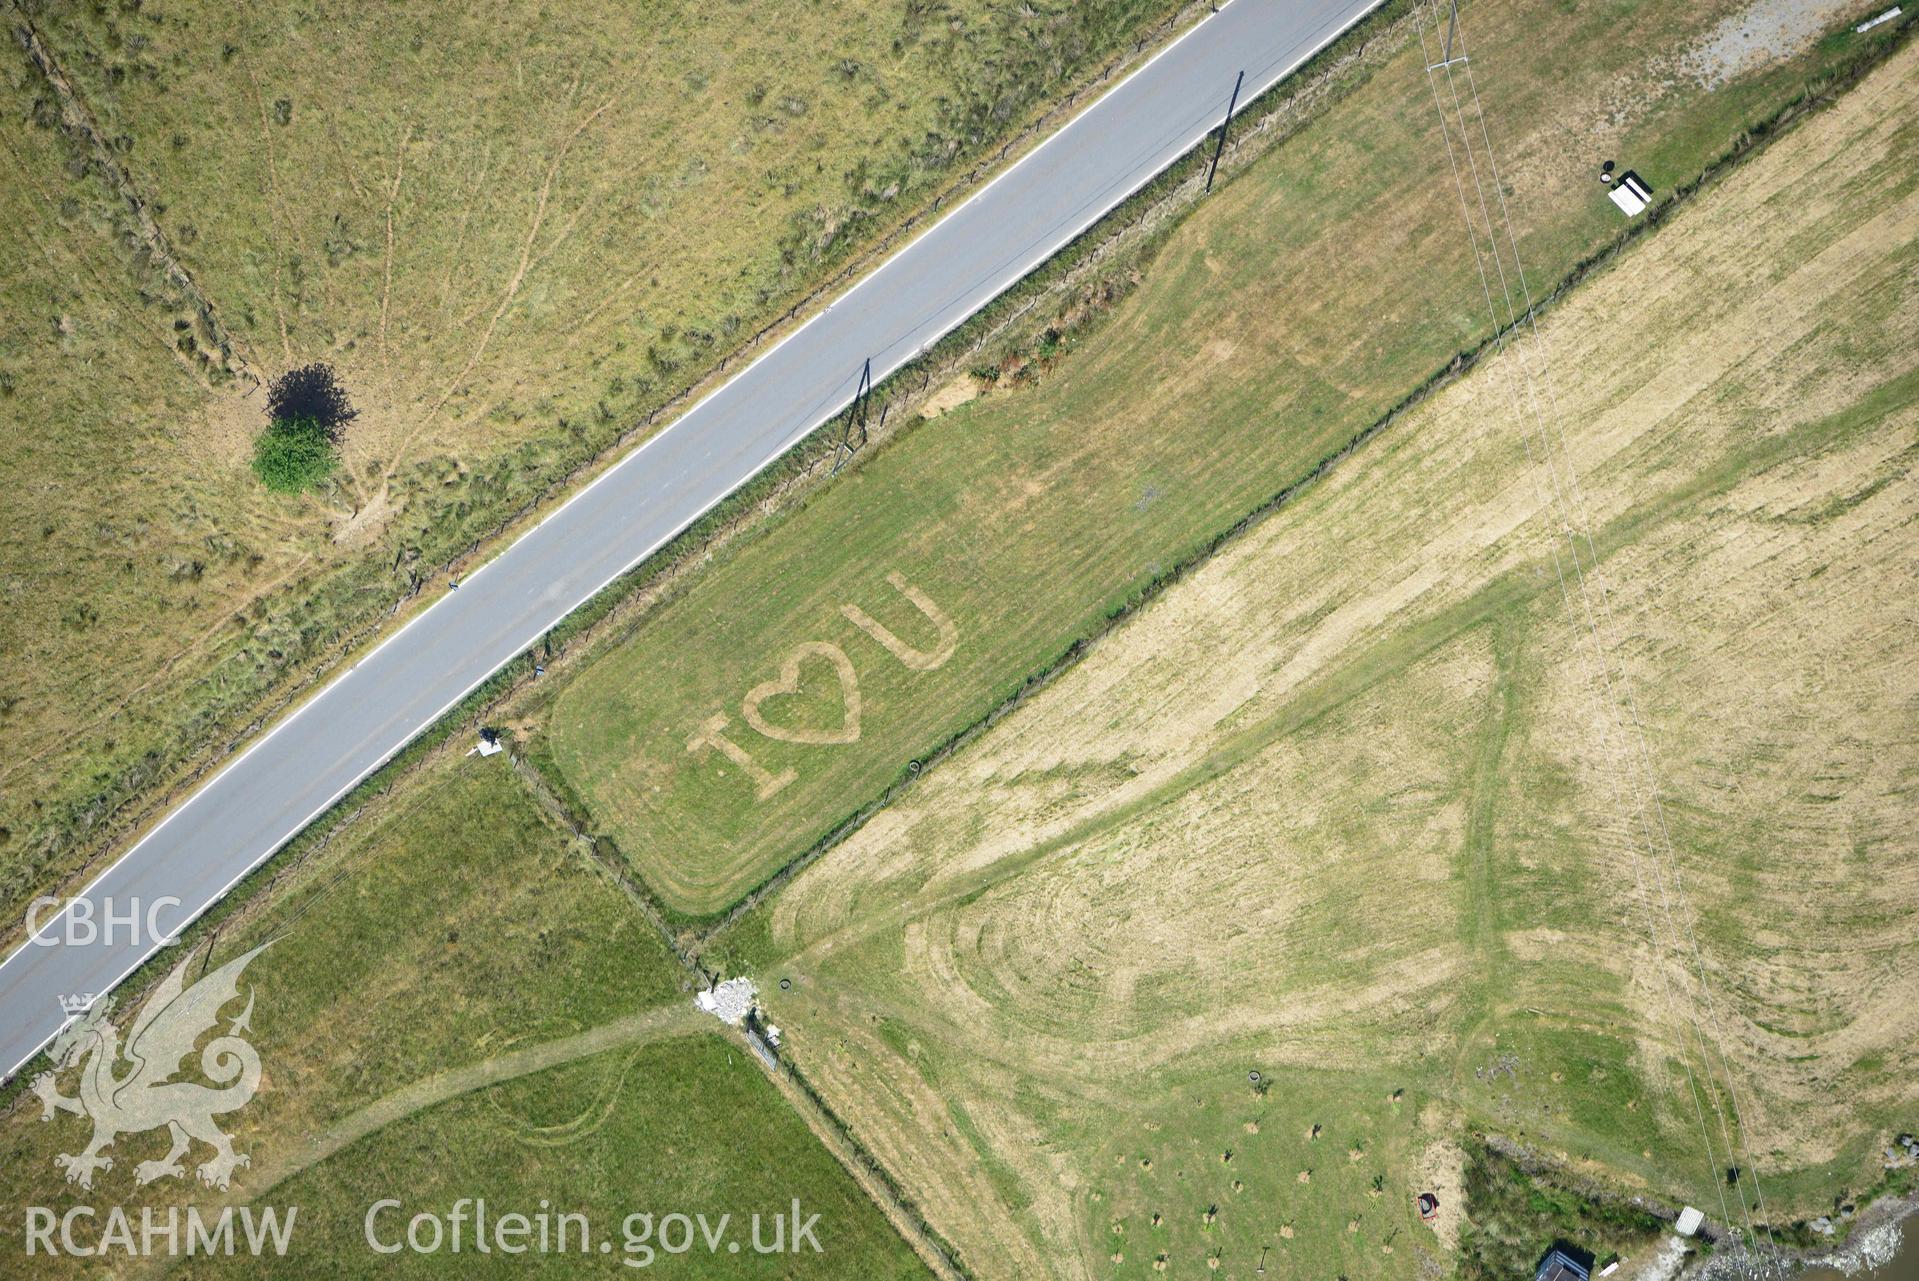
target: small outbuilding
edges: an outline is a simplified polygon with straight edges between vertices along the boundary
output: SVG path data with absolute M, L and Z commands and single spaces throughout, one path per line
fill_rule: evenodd
M 1535 1281 L 1590 1281 L 1589 1264 L 1582 1262 L 1564 1247 L 1555 1245 L 1542 1259 L 1535 1274 Z
M 1608 193 L 1610 200 L 1629 217 L 1637 215 L 1645 210 L 1651 202 L 1652 193 L 1649 187 L 1634 171 L 1628 170 L 1612 183 Z

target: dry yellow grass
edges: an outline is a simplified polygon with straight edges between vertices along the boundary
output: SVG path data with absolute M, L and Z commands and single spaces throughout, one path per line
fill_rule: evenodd
M 1685 1075 L 1737 1085 L 1744 1129 L 1728 1121 L 1780 1221 L 1875 1179 L 1874 1138 L 1919 1107 L 1919 954 L 1908 925 L 1919 906 L 1909 802 L 1918 683 L 1905 598 L 1918 571 L 1914 328 L 1919 325 L 1919 191 L 1910 172 L 1919 53 L 1908 49 L 1827 112 L 1769 149 L 1552 313 L 1542 332 L 1448 389 L 1196 573 L 799 878 L 763 912 L 767 954 L 796 985 L 771 1003 L 815 1082 L 978 1266 L 997 1274 L 1130 1275 L 1153 1258 L 1129 1247 L 1117 1271 L 1094 1202 L 1132 1197 L 1134 1135 L 1181 1132 L 1179 1089 L 1277 1066 L 1276 1094 L 1324 1095 L 1324 1068 L 1368 1087 L 1381 1072 L 1613 1177 L 1718 1208 L 1717 1169 L 1702 1151 Z M 1538 393 L 1581 485 L 1528 459 L 1527 393 Z M 1634 791 L 1657 780 L 1671 837 L 1670 861 L 1646 837 Z M 1386 1129 L 1382 1149 L 1408 1178 L 1432 1138 Z M 1563 526 L 1576 515 L 1601 556 L 1576 580 Z M 1692 1020 L 1707 1013 L 1694 965 L 1710 991 L 1712 1056 L 1700 1055 Z M 1268 1225 L 1244 1220 L 1228 1236 L 1244 1261 Z M 1348 1144 L 1338 1131 L 1310 1186 L 1324 1189 Z M 1372 1243 L 1370 1272 L 1411 1267 Z M 1359 1207 L 1326 1204 L 1340 1230 Z
M 14 233 L 0 257 L 9 319 L 0 354 L 10 433 L 0 483 L 23 504 L 0 546 L 9 673 L 0 682 L 9 753 L 0 768 L 0 908 L 11 919 L 32 895 L 73 873 L 106 824 L 223 733 L 240 732 L 270 698 L 378 624 L 434 568 L 486 538 L 788 310 L 1080 82 L 1175 12 L 1170 0 L 1115 0 L 1042 12 L 968 1 L 876 7 L 851 3 L 447 5 L 413 14 L 383 6 L 155 0 L 142 6 L 18 4 L 8 14 L 55 71 L 47 75 L 9 39 L 0 204 Z M 335 484 L 302 498 L 266 494 L 248 469 L 251 440 L 265 426 L 256 381 L 316 359 L 333 363 L 358 407 Z M 155 263 L 160 255 L 191 273 L 197 297 Z M 145 204 L 130 215 L 118 182 Z

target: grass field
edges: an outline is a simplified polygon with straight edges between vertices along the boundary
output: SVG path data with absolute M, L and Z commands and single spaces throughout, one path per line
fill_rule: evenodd
M 977 400 L 909 432 L 764 538 L 741 546 L 686 595 L 568 689 L 553 714 L 553 757 L 599 820 L 669 905 L 692 916 L 719 912 L 800 854 L 1155 581 L 1259 504 L 1298 481 L 1491 329 L 1459 215 L 1417 40 L 1405 24 L 1369 79 L 1203 205 L 1168 238 L 1127 307 L 1098 329 L 1039 353 L 1016 393 Z M 1816 75 L 1861 47 L 1827 42 L 1792 63 L 1753 71 L 1712 92 L 1678 72 L 1628 94 L 1643 49 L 1687 49 L 1741 5 L 1616 4 L 1576 8 L 1488 2 L 1474 30 L 1474 56 L 1533 281 L 1552 282 L 1618 231 L 1618 215 L 1593 177 L 1601 157 L 1622 157 L 1663 191 L 1688 180 Z M 936 622 L 894 584 L 897 573 L 951 623 L 950 655 Z M 918 658 L 903 663 L 846 609 L 853 606 Z M 752 769 L 731 760 L 708 732 L 712 718 Z
M 0 132 L 0 211 L 11 231 L 0 243 L 7 323 L 0 331 L 0 405 L 8 430 L 0 467 L 10 517 L 0 529 L 0 645 L 9 659 L 0 681 L 0 727 L 15 746 L 0 773 L 0 903 L 12 921 L 55 863 L 41 831 L 86 829 L 105 813 L 90 801 L 109 780 L 92 769 L 106 756 L 137 777 L 145 751 L 163 741 L 167 726 L 112 725 L 109 711 L 162 671 L 170 655 L 244 599 L 251 576 L 264 570 L 286 528 L 267 518 L 253 531 L 213 521 L 190 489 L 219 494 L 214 506 L 228 511 L 245 504 L 248 479 L 237 466 L 223 481 L 204 475 L 187 485 L 193 460 L 176 457 L 181 425 L 203 414 L 207 395 L 190 358 L 177 351 L 174 322 L 191 311 L 90 219 L 90 210 L 107 205 L 111 195 L 92 175 L 69 176 L 57 134 L 30 124 L 37 100 L 23 61 L 10 52 L 0 86 L 8 126 Z M 68 754 L 79 734 L 106 744 L 94 760 Z
M 1905 619 L 1919 434 L 1919 177 L 1912 172 L 1919 52 L 1908 47 L 1831 107 L 1733 172 L 1548 313 L 1541 331 L 1423 403 L 1167 592 L 744 919 L 714 953 L 793 984 L 768 998 L 802 1069 L 982 1273 L 1039 1276 L 1251 1275 L 1263 1249 L 1276 1275 L 1426 1276 L 1457 1261 L 1467 1130 L 1495 1130 L 1570 1172 L 1783 1228 L 1877 1184 L 1885 1139 L 1917 1121 L 1911 711 L 1919 696 Z M 1643 1226 L 1589 1224 L 1595 1254 L 1639 1249 Z M 1671 849 L 1642 829 L 1634 788 L 1659 788 Z M 1577 583 L 1561 524 L 1577 509 L 1593 539 Z M 1450 1208 L 1433 1228 L 1412 1219 L 1410 1197 L 1428 1187 Z M 1654 771 L 1623 728 L 1628 676 Z M 1480 1232 L 1480 1261 L 1517 1247 Z M 1525 396 L 1553 406 L 1537 438 Z M 1509 1212 L 1481 1189 L 1486 1225 Z
M 165 1131 L 122 1136 L 110 1150 L 116 1164 L 87 1191 L 66 1185 L 52 1158 L 85 1144 L 87 1123 L 63 1114 L 42 1125 L 38 1101 L 26 1094 L 0 1125 L 1 1257 L 37 1276 L 86 1271 L 78 1260 L 21 1262 L 23 1206 L 144 1205 L 247 1203 L 302 1207 L 287 1275 L 360 1275 L 388 1262 L 361 1245 L 360 1218 L 378 1196 L 484 1195 L 533 1209 L 542 1196 L 615 1224 L 626 1210 L 753 1213 L 782 1187 L 828 1217 L 838 1249 L 822 1258 L 874 1275 L 911 1275 L 921 1266 L 878 1211 L 780 1098 L 740 1047 L 717 1039 L 718 1025 L 692 1010 L 685 971 L 617 883 L 570 835 L 549 821 L 502 759 L 438 758 L 300 860 L 219 931 L 211 960 L 216 964 L 272 939 L 245 973 L 257 999 L 252 1036 L 266 1070 L 257 1097 L 221 1121 L 251 1160 L 224 1197 L 187 1177 L 136 1187 L 133 1167 L 165 1152 Z
M 623 1264 L 674 1277 L 908 1278 L 928 1273 L 736 1045 L 702 1035 L 595 1057 L 476 1093 L 385 1128 L 369 1140 L 279 1186 L 266 1201 L 302 1206 L 297 1247 L 270 1269 L 248 1259 L 183 1269 L 187 1276 L 524 1276 L 633 1275 Z M 366 1245 L 364 1221 L 371 1204 L 385 1197 L 404 1203 L 375 1222 L 383 1245 L 402 1241 L 408 1219 L 420 1211 L 445 1216 L 462 1197 L 484 1198 L 495 1216 L 518 1208 L 532 1218 L 544 1203 L 588 1217 L 591 1247 L 543 1255 L 480 1255 L 468 1235 L 464 1253 L 380 1255 Z M 634 1214 L 703 1216 L 712 1227 L 726 1214 L 733 1251 L 708 1252 L 699 1236 L 692 1252 L 670 1254 L 662 1244 L 679 1245 L 675 1229 L 644 1231 Z M 759 1242 L 773 1245 L 775 1218 L 787 1218 L 780 1239 L 792 1241 L 794 1197 L 820 1246 L 767 1256 L 753 1252 L 752 1215 L 761 1216 Z
M 218 733 L 234 733 L 420 583 L 615 441 L 964 174 L 1056 100 L 1174 12 L 1170 0 L 1110 0 L 1043 11 L 975 0 L 755 5 L 452 5 L 413 15 L 385 6 L 156 0 L 139 6 L 22 3 L 7 18 L 51 53 L 101 142 L 62 127 L 63 101 L 10 36 L 3 92 L 7 304 L 0 372 L 11 442 L 0 459 L 0 483 L 32 506 L 0 541 L 6 601 L 0 711 L 10 747 L 0 778 L 0 918 L 75 868 L 127 800 L 166 780 Z M 317 496 L 272 496 L 250 474 L 251 439 L 266 425 L 252 381 L 319 358 L 334 363 L 358 408 L 337 480 Z M 130 214 L 111 178 L 123 170 L 153 227 Z M 189 273 L 206 306 L 162 268 L 167 252 Z
M 1542 330 L 1420 403 L 1175 583 L 717 939 L 706 958 L 756 972 L 805 1079 L 979 1276 L 1428 1277 L 1457 1265 L 1502 1275 L 1541 1224 L 1566 1222 L 1596 1254 L 1643 1250 L 1645 1222 L 1594 1216 L 1489 1164 L 1469 1136 L 1489 1128 L 1575 1173 L 1722 1211 L 1726 1155 L 1688 1109 L 1694 1075 L 1729 1122 L 1781 1222 L 1874 1186 L 1883 1134 L 1916 1128 L 1912 839 L 1911 462 L 1919 443 L 1919 187 L 1919 54 L 1909 47 L 1827 110 L 1734 171 L 1549 312 Z M 1261 501 L 1305 476 L 1488 328 L 1416 45 L 1404 31 L 1368 80 L 1183 222 L 1104 324 L 1062 335 L 1013 383 L 904 434 L 798 512 L 737 547 L 561 695 L 538 744 L 669 905 L 691 915 L 723 909 Z M 919 1264 L 736 1045 L 693 1016 L 678 965 L 606 867 L 547 817 L 504 762 L 442 756 L 306 854 L 220 931 L 214 961 L 278 936 L 251 972 L 267 1085 L 235 1122 L 253 1160 L 233 1196 L 305 1207 L 294 1274 L 505 1269 L 501 1259 L 385 1260 L 360 1251 L 360 1219 L 380 1195 L 439 1212 L 463 1195 L 518 1209 L 556 1193 L 607 1233 L 627 1211 L 752 1214 L 799 1195 L 834 1246 L 793 1275 L 901 1276 Z M 1648 77 L 1633 50 L 1708 47 L 1735 5 L 1538 7 L 1488 0 L 1472 8 L 1473 56 L 1534 283 L 1553 280 L 1617 229 L 1585 157 L 1617 156 L 1669 191 L 1859 45 L 1839 40 L 1711 91 L 1676 58 Z M 0 1120 L 0 1255 L 18 1249 L 19 1206 L 72 1204 L 51 1158 L 83 1141 L 77 1117 L 42 1126 L 31 1098 Z M 1606 589 L 1600 651 L 1632 680 L 1657 776 L 1647 777 L 1596 663 L 1558 522 L 1584 512 Z M 132 1186 L 132 1165 L 166 1147 L 152 1134 L 124 1138 L 93 1202 L 138 1206 L 215 1193 Z M 1523 398 L 1551 362 L 1549 457 L 1578 464 L 1575 504 L 1529 451 Z M 1662 863 L 1629 793 L 1659 786 L 1674 850 Z M 1697 1048 L 1694 938 L 1723 1062 Z M 760 1261 L 689 1255 L 667 1271 L 731 1276 Z M 1430 1226 L 1411 1207 L 1430 1188 L 1444 1207 Z

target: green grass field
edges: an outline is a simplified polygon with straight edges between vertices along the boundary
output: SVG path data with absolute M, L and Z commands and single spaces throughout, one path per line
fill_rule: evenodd
M 1019 393 L 976 401 L 908 433 L 767 536 L 743 546 L 566 691 L 552 715 L 553 756 L 602 824 L 667 903 L 691 916 L 719 912 L 859 810 L 962 727 L 972 724 L 1161 576 L 1257 505 L 1304 477 L 1490 328 L 1467 246 L 1416 41 L 1402 28 L 1403 47 L 1363 85 L 1197 210 L 1166 242 L 1130 304 Z M 1733 6 L 1612 5 L 1598 11 L 1491 6 L 1475 31 L 1481 80 L 1532 279 L 1551 283 L 1619 229 L 1583 150 L 1564 146 L 1567 129 L 1632 162 L 1662 191 L 1688 180 L 1763 116 L 1856 46 L 1829 48 L 1712 93 L 1676 80 L 1622 114 L 1613 104 L 1620 75 L 1644 47 L 1683 47 Z M 897 572 L 948 615 L 958 635 L 950 659 L 931 671 L 901 663 L 844 614 L 853 605 L 921 652 L 937 649 L 938 631 L 890 582 Z M 715 717 L 760 775 L 693 741 Z
M 552 1276 L 654 1274 L 678 1277 L 921 1278 L 928 1273 L 736 1045 L 703 1035 L 590 1058 L 458 1099 L 395 1124 L 274 1190 L 266 1201 L 301 1206 L 296 1248 L 269 1267 L 247 1259 L 182 1269 L 187 1276 Z M 446 1216 L 462 1197 L 484 1198 L 491 1214 L 552 1212 L 584 1215 L 592 1233 L 574 1232 L 565 1250 L 516 1256 L 475 1251 L 470 1220 L 463 1252 L 384 1254 L 368 1247 L 365 1222 L 370 1206 L 384 1198 L 403 1202 L 374 1220 L 381 1245 L 399 1245 L 414 1214 Z M 688 1251 L 667 1215 L 701 1216 L 715 1233 L 728 1217 L 722 1244 L 710 1251 L 696 1228 Z M 796 1197 L 811 1228 L 817 1251 L 795 1234 L 791 1206 Z M 752 1245 L 774 1246 L 775 1221 L 784 1218 L 778 1238 L 796 1249 L 762 1256 Z M 634 1215 L 651 1215 L 652 1230 Z
M 1885 1184 L 1879 1151 L 1919 1119 L 1912 1003 L 1911 679 L 1899 586 L 1912 577 L 1919 359 L 1905 336 L 1919 312 L 1919 180 L 1909 168 L 1919 56 L 1909 47 L 1818 116 L 1735 170 L 1549 312 L 1541 332 L 1437 393 L 1168 591 L 747 916 L 707 954 L 793 986 L 768 997 L 799 1064 L 863 1142 L 927 1197 L 928 1216 L 974 1266 L 997 1275 L 1116 1276 L 1249 1274 L 1259 1256 L 1277 1276 L 1417 1277 L 1462 1266 L 1493 1276 L 1564 1228 L 1598 1256 L 1643 1250 L 1644 1222 L 1586 1212 L 1548 1187 L 1506 1197 L 1468 1168 L 1468 1134 L 1490 1131 L 1564 1172 L 1800 1241 L 1803 1220 Z M 1580 478 L 1581 579 L 1567 549 L 1569 463 Z M 1410 1220 L 1411 1196 L 1436 1187 L 1447 1210 L 1433 1228 Z M 1646 788 L 1658 789 L 1670 842 L 1652 834 Z M 1613 684 L 1602 681 L 1587 614 L 1593 612 Z M 1525 408 L 1529 394 L 1553 405 L 1546 429 Z M 1270 1081 L 1264 1120 L 1247 1073 Z
M 11 1207 L 142 1206 L 299 1205 L 300 1221 L 284 1275 L 364 1275 L 387 1265 L 358 1235 L 366 1207 L 379 1197 L 483 1196 L 535 1210 L 539 1199 L 590 1210 L 611 1229 L 627 1211 L 765 1212 L 774 1196 L 799 1196 L 831 1226 L 833 1252 L 801 1262 L 825 1275 L 908 1275 L 922 1270 L 911 1250 L 763 1077 L 760 1067 L 691 1006 L 686 972 L 612 877 L 569 835 L 548 820 L 504 761 L 446 756 L 429 762 L 317 849 L 309 849 L 220 929 L 210 961 L 216 965 L 271 939 L 244 976 L 257 1001 L 251 1028 L 265 1071 L 258 1096 L 222 1122 L 251 1161 L 224 1197 L 187 1177 L 136 1187 L 134 1166 L 165 1152 L 165 1131 L 123 1135 L 110 1150 L 116 1164 L 87 1191 L 66 1184 L 52 1157 L 84 1146 L 87 1122 L 64 1114 L 43 1125 L 37 1100 L 25 1093 L 0 1125 L 1 1198 Z M 0 1257 L 37 1275 L 93 1274 L 80 1260 L 22 1260 L 21 1214 L 8 1211 Z M 137 1001 L 118 1010 L 123 1028 Z M 252 1275 L 249 1258 L 229 1266 Z
M 156 0 L 136 6 L 25 3 L 9 10 L 8 31 L 31 24 L 95 125 L 102 147 L 63 125 L 63 101 L 11 37 L 0 93 L 10 123 L 0 163 L 11 235 L 0 257 L 7 286 L 0 382 L 11 432 L 0 481 L 32 509 L 0 536 L 5 603 L 0 713 L 11 746 L 0 776 L 0 916 L 14 921 L 30 897 L 62 879 L 218 734 L 236 734 L 349 639 L 366 635 L 409 591 L 559 484 L 879 241 L 1174 11 L 1168 0 L 1110 0 L 1043 11 L 980 1 L 755 5 L 443 5 L 417 15 L 382 6 Z M 333 363 L 358 409 L 341 469 L 317 495 L 269 494 L 249 470 L 263 399 L 250 382 L 316 359 Z M 110 179 L 123 169 L 165 244 L 208 301 L 208 315 L 167 273 Z

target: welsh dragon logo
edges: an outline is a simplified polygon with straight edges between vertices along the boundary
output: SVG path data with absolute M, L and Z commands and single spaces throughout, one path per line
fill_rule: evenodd
M 96 1170 L 112 1170 L 114 1160 L 103 1153 L 119 1136 L 167 1127 L 172 1147 L 163 1159 L 139 1162 L 134 1174 L 138 1185 L 184 1174 L 181 1162 L 195 1139 L 215 1149 L 212 1156 L 196 1168 L 201 1182 L 224 1191 L 235 1169 L 250 1163 L 213 1119 L 247 1105 L 258 1089 L 262 1069 L 257 1051 L 241 1034 L 249 1031 L 254 998 L 250 987 L 244 1010 L 199 1053 L 200 1069 L 215 1085 L 172 1080 L 203 1034 L 217 1025 L 222 1008 L 239 996 L 239 976 L 265 945 L 229 962 L 188 987 L 183 976 L 193 958 L 188 956 L 163 980 L 127 1029 L 125 1046 L 108 1018 L 113 1002 L 104 996 L 56 1037 L 50 1050 L 57 1066 L 33 1080 L 32 1089 L 42 1102 L 44 1122 L 62 1110 L 92 1119 L 93 1137 L 81 1153 L 54 1157 L 69 1181 L 90 1189 Z M 77 1066 L 80 1070 L 77 1098 L 59 1093 L 58 1075 Z

